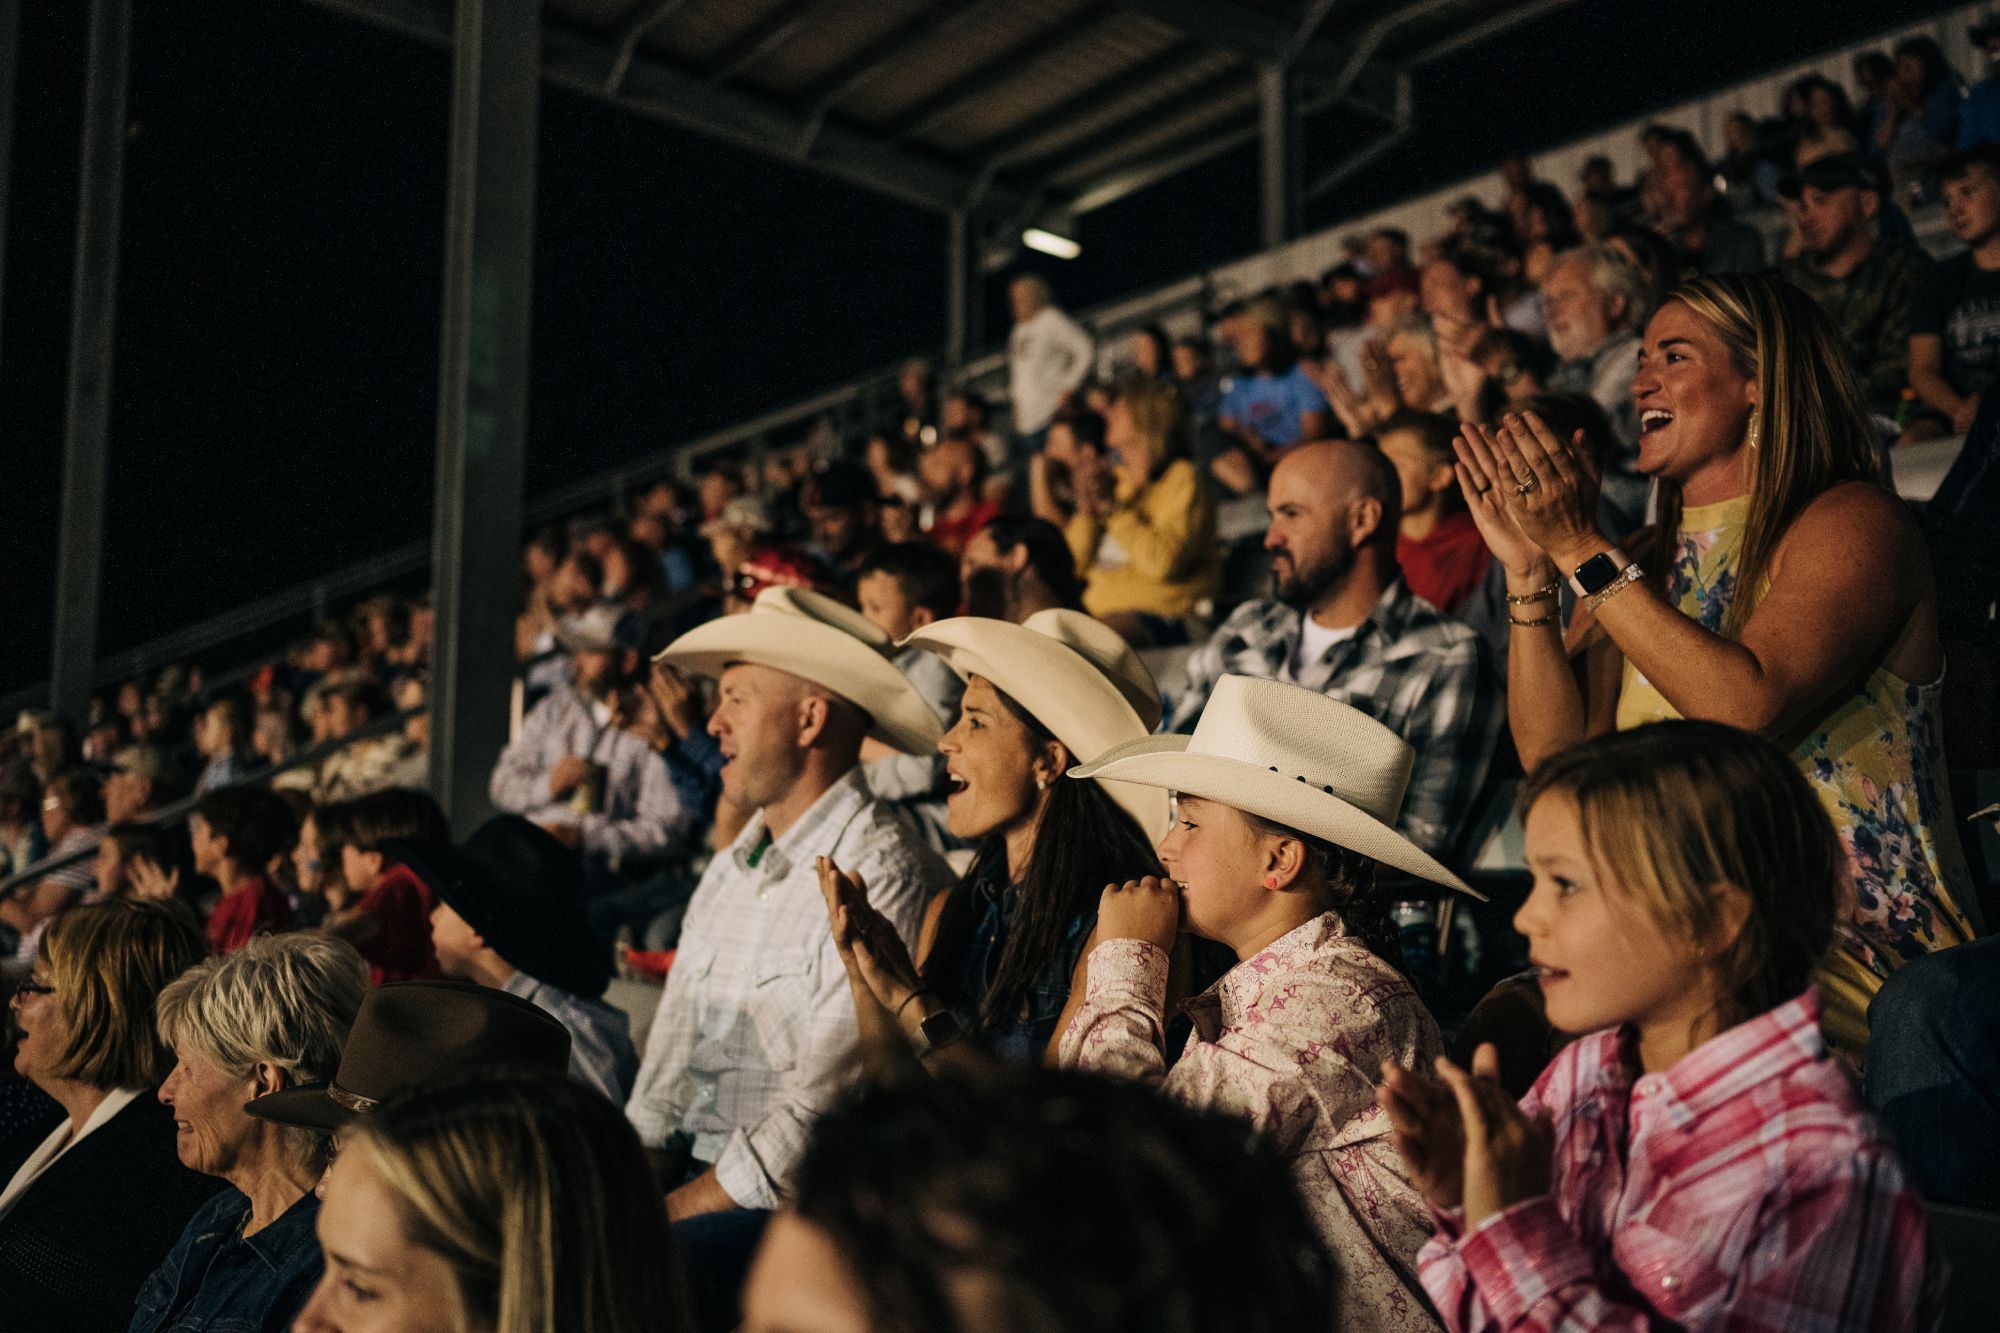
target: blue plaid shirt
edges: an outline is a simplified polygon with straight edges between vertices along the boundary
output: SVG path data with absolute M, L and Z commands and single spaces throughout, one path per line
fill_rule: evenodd
M 1505 720 L 1505 691 L 1476 633 L 1415 595 L 1399 577 L 1383 594 L 1352 637 L 1335 644 L 1293 677 L 1288 666 L 1301 637 L 1302 612 L 1275 600 L 1244 603 L 1187 661 L 1187 685 L 1163 729 L 1190 732 L 1216 683 L 1225 673 L 1285 681 L 1326 694 L 1373 716 L 1411 744 L 1417 754 L 1397 827 L 1427 853 L 1450 864 L 1461 828 L 1485 782 Z

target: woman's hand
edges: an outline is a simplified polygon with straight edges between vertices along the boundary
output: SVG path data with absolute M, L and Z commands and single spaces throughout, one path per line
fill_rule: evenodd
M 1596 524 L 1600 478 L 1580 431 L 1569 442 L 1559 438 L 1536 413 L 1507 413 L 1496 438 L 1502 475 L 1512 474 L 1516 483 L 1502 487 L 1498 497 L 1522 532 L 1555 560 L 1564 573 L 1607 545 Z
M 1462 426 L 1460 437 L 1453 442 L 1458 460 L 1455 470 L 1469 510 L 1483 539 L 1508 575 L 1510 586 L 1518 592 L 1547 583 L 1553 567 L 1547 553 L 1523 531 L 1501 498 L 1515 483 L 1498 461 L 1499 448 L 1493 430 L 1470 421 Z
M 1450 1088 L 1437 1080 L 1384 1060 L 1376 1099 L 1390 1122 L 1393 1140 L 1409 1169 L 1413 1182 L 1432 1207 L 1444 1212 L 1462 1206 L 1465 1145 L 1458 1105 Z M 1482 1068 L 1479 1056 L 1475 1056 L 1475 1068 Z M 1491 1047 L 1481 1047 L 1482 1053 L 1490 1054 Z
M 1181 904 L 1178 885 L 1162 876 L 1146 876 L 1120 885 L 1108 884 L 1102 892 L 1097 921 L 1097 934 L 1100 939 L 1133 939 L 1148 942 L 1166 952 L 1171 952 L 1180 930 Z
M 913 1041 L 920 1032 L 922 1020 L 929 1012 L 921 1001 L 913 1002 L 926 989 L 907 949 L 891 923 L 867 903 L 865 887 L 858 877 L 840 870 L 830 857 L 821 856 L 816 863 L 837 952 L 853 983 L 859 983 Z
M 1075 501 L 1079 509 L 1100 517 L 1109 511 L 1113 478 L 1100 453 L 1092 448 L 1079 448 L 1074 451 L 1070 464 L 1070 472 Z
M 176 895 L 180 882 L 180 872 L 178 868 L 167 870 L 151 857 L 139 856 L 132 860 L 127 871 L 133 895 L 142 899 L 170 899 Z
M 1440 1057 L 1438 1069 L 1455 1097 L 1464 1145 L 1463 1170 L 1464 1225 L 1468 1230 L 1513 1204 L 1549 1193 L 1552 1179 L 1553 1129 L 1546 1112 L 1529 1120 L 1497 1081 L 1497 1057 L 1491 1044 L 1482 1044 L 1475 1054 L 1471 1073 Z

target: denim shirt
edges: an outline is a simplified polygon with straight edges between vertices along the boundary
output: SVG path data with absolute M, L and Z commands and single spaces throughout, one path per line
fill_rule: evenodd
M 324 1262 L 315 1231 L 319 1200 L 309 1190 L 277 1220 L 245 1239 L 239 1233 L 250 1212 L 250 1200 L 237 1189 L 224 1189 L 194 1215 L 175 1248 L 142 1288 L 128 1333 L 278 1333 L 288 1329 L 319 1280 Z
M 1071 981 L 1084 944 L 1095 924 L 1095 909 L 1078 914 L 1065 927 L 1052 960 L 1027 986 L 1019 1012 L 982 1037 L 992 1053 L 1013 1064 L 1035 1065 L 1041 1062 L 1069 996 Z M 966 998 L 966 1010 L 958 1016 L 968 1030 L 977 1031 L 978 1006 L 989 989 L 1013 921 L 1019 896 L 1018 886 L 999 888 L 984 880 L 973 889 L 982 907 L 962 955 L 959 979 L 960 994 Z

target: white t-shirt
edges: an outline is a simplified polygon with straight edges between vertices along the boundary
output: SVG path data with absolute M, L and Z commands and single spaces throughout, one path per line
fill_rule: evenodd
M 1089 334 L 1066 314 L 1053 306 L 1045 306 L 1029 319 L 1013 326 L 1008 343 L 1010 392 L 1013 427 L 1017 434 L 1032 434 L 1047 427 L 1065 395 L 1077 388 L 1093 369 L 1094 343 Z
M 1319 626 L 1309 613 L 1302 616 L 1300 636 L 1286 669 L 1287 679 L 1294 684 L 1335 645 L 1353 638 L 1358 631 L 1359 625 L 1333 629 Z

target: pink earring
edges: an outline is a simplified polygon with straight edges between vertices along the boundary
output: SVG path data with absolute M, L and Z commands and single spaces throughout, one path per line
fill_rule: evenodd
M 1278 887 L 1276 877 L 1274 876 L 1267 876 L 1265 880 L 1265 887 L 1269 889 L 1275 889 Z

